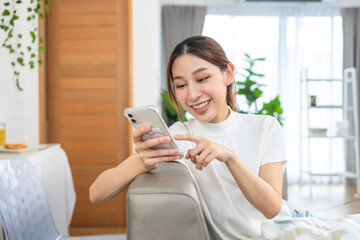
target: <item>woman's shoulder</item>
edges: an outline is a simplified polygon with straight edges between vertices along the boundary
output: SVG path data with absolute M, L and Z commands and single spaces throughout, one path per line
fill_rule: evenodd
M 256 124 L 265 124 L 265 125 L 277 123 L 278 122 L 276 118 L 272 116 L 268 115 L 250 114 L 241 113 L 237 112 L 234 112 L 234 114 L 238 121 L 245 121 L 250 122 Z

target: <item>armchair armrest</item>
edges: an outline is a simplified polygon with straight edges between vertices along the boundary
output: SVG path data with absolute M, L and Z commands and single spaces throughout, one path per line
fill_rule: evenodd
M 179 163 L 175 162 L 165 162 L 160 164 L 158 168 L 150 172 L 138 175 L 128 190 L 126 202 L 127 208 L 127 236 L 129 240 L 155 239 L 159 240 L 178 239 L 209 239 L 209 234 L 206 223 L 197 193 L 191 177 L 186 167 Z

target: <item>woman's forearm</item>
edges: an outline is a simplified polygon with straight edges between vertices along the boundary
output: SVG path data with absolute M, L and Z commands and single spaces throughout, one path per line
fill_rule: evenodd
M 146 172 L 146 170 L 143 166 L 140 158 L 137 153 L 134 153 L 117 166 L 102 172 L 91 186 L 89 190 L 89 198 L 92 203 L 96 203 L 108 200 L 113 198 L 119 194 L 132 182 L 135 177 L 141 173 Z
M 267 218 L 272 218 L 276 216 L 280 211 L 281 207 L 281 187 L 275 187 L 271 185 L 264 180 L 260 177 L 256 175 L 252 172 L 236 157 L 235 157 L 225 162 L 227 165 L 231 173 L 247 200 Z M 278 177 L 276 174 L 276 178 L 280 177 L 281 181 L 279 180 L 274 182 L 282 182 L 282 175 Z

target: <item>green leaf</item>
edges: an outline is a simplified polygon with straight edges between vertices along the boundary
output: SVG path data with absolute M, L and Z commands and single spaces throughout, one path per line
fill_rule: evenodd
M 17 46 L 19 48 L 21 48 L 21 43 L 18 43 Z
M 34 61 L 29 61 L 30 69 L 33 69 L 34 67 Z
M 11 4 L 9 2 L 5 2 L 4 5 L 5 6 L 9 6 Z
M 22 34 L 18 34 L 18 38 L 21 39 L 22 38 Z
M 259 89 L 257 87 L 254 91 L 254 95 L 256 98 L 256 99 L 260 97 L 263 93 L 264 92 Z
M 39 13 L 39 17 L 41 18 L 45 18 L 44 17 L 43 13 Z
M 283 125 L 282 120 L 281 114 L 283 113 L 283 108 L 282 110 L 281 103 L 278 95 L 275 98 L 267 103 L 264 103 L 262 109 L 257 113 L 260 114 L 269 115 L 274 116 L 278 120 L 281 125 Z
M 21 0 L 17 0 L 16 3 L 17 4 L 21 4 L 23 2 Z
M 236 84 L 241 86 L 246 84 L 244 82 L 236 81 Z
M 18 90 L 23 91 L 23 90 L 20 86 L 19 82 L 19 78 L 17 76 L 16 81 L 16 83 Z M 19 77 L 19 74 L 18 75 Z
M 48 14 L 49 14 L 50 10 L 51 0 L 48 0 L 45 6 L 45 13 Z
M 33 49 L 29 46 L 28 45 L 27 49 L 29 52 Z
M 10 12 L 6 9 L 5 9 L 2 14 L 2 16 L 9 16 L 10 14 Z
M 254 76 L 260 77 L 264 77 L 266 75 L 262 74 L 253 73 Z
M 27 21 L 30 21 L 31 19 L 30 15 L 28 18 L 27 16 Z
M 38 61 L 39 65 L 42 65 L 43 62 L 40 58 Z
M 31 56 L 31 58 L 35 58 L 36 56 L 36 54 L 32 53 Z
M 13 36 L 12 31 L 14 30 L 12 29 L 11 29 L 8 34 L 8 38 L 12 38 Z
M 29 7 L 28 9 L 27 7 L 28 12 L 31 12 L 32 10 L 33 9 Z
M 170 100 L 170 98 L 167 91 L 163 90 L 161 93 L 161 98 L 162 96 L 163 103 L 166 109 L 171 116 L 176 116 L 177 114 L 177 113 Z
M 43 47 L 39 47 L 39 51 L 42 53 L 45 52 L 45 48 Z
M 240 95 L 245 95 L 248 93 L 244 90 L 246 89 L 240 89 L 236 92 Z
M 15 52 L 16 51 L 12 48 L 10 49 L 9 50 L 10 55 L 11 54 Z
M 36 38 L 36 36 L 34 32 L 32 31 L 31 30 L 30 35 L 32 38 L 32 43 L 34 43 Z
M 13 15 L 13 20 L 15 20 L 19 19 L 19 16 L 15 15 Z
M 9 27 L 4 25 L 0 25 L 0 28 L 4 30 L 6 33 L 8 31 Z
M 14 68 L 15 66 L 15 62 L 13 61 L 12 60 L 11 64 Z
M 20 57 L 18 59 L 17 57 L 17 62 L 22 66 L 24 66 L 24 62 L 23 64 L 24 59 Z
M 39 41 L 39 43 L 43 43 L 43 38 L 40 38 Z

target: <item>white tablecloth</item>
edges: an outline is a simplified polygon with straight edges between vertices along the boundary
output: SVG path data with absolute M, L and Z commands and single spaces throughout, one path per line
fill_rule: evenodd
M 0 153 L 0 160 L 4 159 L 22 157 L 26 157 L 33 163 L 41 181 L 54 222 L 56 227 L 61 234 L 68 235 L 68 229 L 71 221 L 76 199 L 76 195 L 73 182 L 71 171 L 67 157 L 64 151 L 59 144 L 49 144 L 45 149 L 29 152 L 22 153 L 20 154 Z M 0 234 L 0 240 L 2 239 L 1 232 Z

